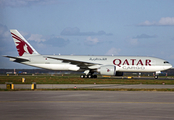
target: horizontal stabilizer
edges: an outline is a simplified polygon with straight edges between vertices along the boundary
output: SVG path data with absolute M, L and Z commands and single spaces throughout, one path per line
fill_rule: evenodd
M 4 55 L 3 57 L 11 58 L 15 60 L 12 61 L 17 62 L 22 62 L 31 61 L 29 59 L 25 58 L 21 58 L 17 57 L 9 56 Z

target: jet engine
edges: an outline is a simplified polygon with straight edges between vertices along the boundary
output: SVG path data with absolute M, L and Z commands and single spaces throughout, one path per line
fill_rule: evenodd
M 105 66 L 101 66 L 98 70 L 98 72 L 102 75 L 108 75 L 119 76 L 123 76 L 123 72 L 117 72 L 116 70 L 116 66 L 111 65 L 107 65 Z

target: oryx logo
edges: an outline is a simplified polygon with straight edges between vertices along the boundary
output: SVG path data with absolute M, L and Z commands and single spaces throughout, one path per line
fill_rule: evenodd
M 108 73 L 109 71 L 110 73 L 110 69 L 106 68 Z
M 16 46 L 19 56 L 21 56 L 25 53 L 33 54 L 32 53 L 34 52 L 30 46 L 23 40 L 19 37 L 13 33 L 11 33 L 13 38 L 17 40 L 17 43 L 15 40 L 15 42 L 17 45 Z

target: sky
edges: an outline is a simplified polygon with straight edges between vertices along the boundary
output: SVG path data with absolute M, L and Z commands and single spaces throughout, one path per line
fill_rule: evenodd
M 18 54 L 9 30 L 12 29 L 17 29 L 36 50 L 39 54 L 47 54 L 54 55 L 52 54 L 71 55 L 111 55 L 146 56 L 150 56 L 164 59 L 170 62 L 174 67 L 174 1 L 172 0 L 1 0 L 0 3 L 0 69 L 29 69 L 35 67 L 31 67 L 17 63 L 12 62 L 7 58 L 1 56 L 3 55 L 18 56 Z

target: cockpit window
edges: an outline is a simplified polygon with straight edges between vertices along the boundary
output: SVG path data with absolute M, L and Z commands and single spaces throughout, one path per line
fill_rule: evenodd
M 170 63 L 168 61 L 164 61 L 164 63 Z

